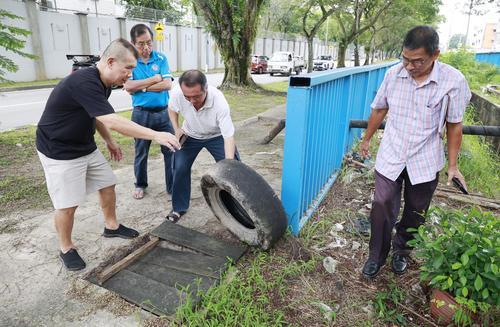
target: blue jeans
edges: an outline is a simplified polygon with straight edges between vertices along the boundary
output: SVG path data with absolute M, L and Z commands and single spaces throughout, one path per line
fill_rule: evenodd
M 206 148 L 217 162 L 221 160 L 225 159 L 224 144 L 224 140 L 222 136 L 219 136 L 214 138 L 203 140 L 188 137 L 180 150 L 176 151 L 173 156 L 173 160 L 172 164 L 173 170 L 173 180 L 172 197 L 173 211 L 178 212 L 184 212 L 188 210 L 190 201 L 191 187 L 191 169 L 192 165 L 200 151 L 204 148 Z M 236 149 L 235 154 L 235 159 L 240 160 L 239 154 Z
M 158 112 L 147 111 L 136 108 L 133 109 L 132 116 L 132 121 L 145 127 L 158 131 L 168 132 L 173 134 L 174 131 L 169 118 L 167 110 L 163 110 Z M 135 187 L 145 188 L 148 186 L 147 165 L 149 151 L 151 140 L 135 139 L 135 150 L 134 171 L 136 179 Z M 172 152 L 165 146 L 161 146 L 161 152 L 163 153 L 165 170 L 165 183 L 167 193 L 172 193 L 172 183 L 173 179 L 172 174 Z

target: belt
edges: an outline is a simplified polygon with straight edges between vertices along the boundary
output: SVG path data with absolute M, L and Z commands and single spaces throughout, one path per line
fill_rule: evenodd
M 167 106 L 150 107 L 142 106 L 136 106 L 133 108 L 139 110 L 143 111 L 154 112 L 159 112 L 163 111 L 167 109 Z

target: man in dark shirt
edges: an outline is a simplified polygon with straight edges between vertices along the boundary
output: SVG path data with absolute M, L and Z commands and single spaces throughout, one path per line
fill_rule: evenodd
M 107 47 L 96 67 L 79 70 L 62 80 L 52 91 L 38 125 L 36 136 L 36 144 L 39 157 L 45 173 L 48 191 L 55 209 L 55 223 L 60 245 L 60 257 L 68 270 L 79 270 L 85 268 L 85 263 L 76 250 L 71 238 L 74 216 L 77 206 L 84 202 L 86 194 L 98 191 L 105 221 L 104 237 L 136 238 L 139 233 L 118 223 L 116 217 L 116 200 L 115 189 L 116 179 L 109 164 L 96 146 L 94 136 L 96 129 L 105 141 L 112 160 L 121 160 L 122 154 L 121 149 L 111 136 L 110 129 L 131 137 L 155 141 L 174 151 L 180 147 L 174 135 L 164 132 L 159 132 L 143 127 L 115 114 L 108 100 L 113 85 L 123 85 L 129 78 L 138 58 L 137 50 L 125 39 L 117 39 Z

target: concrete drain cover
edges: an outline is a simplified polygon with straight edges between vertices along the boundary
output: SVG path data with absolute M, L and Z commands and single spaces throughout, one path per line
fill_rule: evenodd
M 187 296 L 186 291 L 190 293 L 194 304 L 199 301 L 196 295 L 198 290 L 205 291 L 219 282 L 221 273 L 225 271 L 230 261 L 235 262 L 243 255 L 248 247 L 226 243 L 207 235 L 170 222 L 166 221 L 150 233 L 151 241 L 112 266 L 105 269 L 99 274 L 91 276 L 88 280 L 116 293 L 125 299 L 157 315 L 172 315 Z

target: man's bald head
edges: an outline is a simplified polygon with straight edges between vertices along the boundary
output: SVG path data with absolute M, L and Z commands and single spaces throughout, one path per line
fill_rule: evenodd
M 136 60 L 139 58 L 139 54 L 136 48 L 128 41 L 122 38 L 118 38 L 110 43 L 104 51 L 102 55 L 101 60 L 105 61 L 110 58 L 113 58 L 120 61 L 125 61 L 129 54 L 131 54 L 134 56 Z

